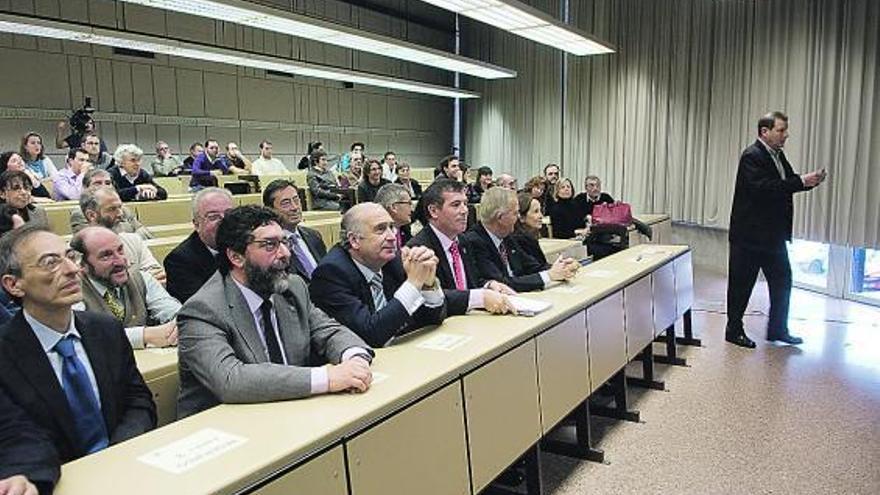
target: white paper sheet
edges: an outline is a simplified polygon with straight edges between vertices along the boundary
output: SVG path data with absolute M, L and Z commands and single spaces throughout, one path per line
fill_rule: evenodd
M 612 270 L 598 269 L 590 270 L 585 272 L 585 276 L 597 278 L 610 278 L 615 276 L 616 272 Z
M 138 460 L 144 463 L 174 474 L 180 474 L 186 472 L 207 461 L 234 449 L 247 442 L 246 438 L 211 428 L 206 428 L 140 456 Z
M 417 345 L 416 348 L 449 352 L 465 344 L 474 337 L 471 336 L 447 333 L 436 333 L 426 340 Z
M 520 296 L 511 296 L 513 295 L 507 297 L 515 308 L 520 316 L 533 316 L 542 312 L 550 308 L 552 304 L 548 302 L 527 298 Z

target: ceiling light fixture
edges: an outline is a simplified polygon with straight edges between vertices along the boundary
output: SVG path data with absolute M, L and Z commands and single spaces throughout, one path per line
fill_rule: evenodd
M 615 53 L 612 46 L 560 21 L 541 11 L 516 0 L 422 0 L 428 3 L 501 29 L 542 44 L 579 56 Z
M 351 27 L 238 0 L 120 0 L 124 2 L 194 15 L 271 31 L 355 50 L 367 52 L 486 79 L 511 78 L 517 76 L 515 71 L 455 54 L 368 32 Z
M 144 51 L 185 58 L 277 71 L 295 75 L 340 81 L 430 95 L 452 98 L 479 98 L 479 94 L 471 91 L 403 79 L 296 61 L 246 52 L 119 31 L 14 15 L 0 14 L 0 32 L 79 42 Z

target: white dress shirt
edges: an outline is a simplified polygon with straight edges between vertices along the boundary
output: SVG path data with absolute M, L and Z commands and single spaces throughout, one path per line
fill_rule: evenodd
M 446 261 L 454 278 L 455 272 L 452 255 L 450 251 L 453 240 L 429 223 L 429 226 L 440 241 Z M 480 309 L 484 308 L 484 289 L 469 289 L 468 310 L 475 309 Z M 461 265 L 464 286 L 467 287 L 467 277 L 462 258 L 462 267 Z M 459 252 L 461 256 L 461 246 L 459 243 Z
M 423 305 L 430 308 L 434 308 L 442 306 L 444 302 L 444 295 L 438 284 L 435 288 L 428 290 L 421 290 L 413 285 L 406 280 L 394 293 L 393 298 L 398 300 L 404 307 L 410 316 Z M 352 258 L 352 260 L 362 274 L 369 285 L 376 275 L 382 275 L 381 272 L 376 272 Z

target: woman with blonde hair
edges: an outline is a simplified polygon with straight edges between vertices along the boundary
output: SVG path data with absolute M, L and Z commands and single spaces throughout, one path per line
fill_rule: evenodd
M 547 212 L 551 219 L 553 238 L 568 239 L 575 237 L 578 230 L 585 229 L 586 225 L 586 212 L 582 203 L 574 200 L 574 189 L 572 181 L 567 178 L 560 178 L 557 182 L 553 196 L 547 205 Z

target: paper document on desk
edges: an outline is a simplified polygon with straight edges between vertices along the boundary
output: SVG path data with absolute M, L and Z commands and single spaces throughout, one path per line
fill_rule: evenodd
M 211 428 L 206 428 L 138 457 L 139 461 L 174 474 L 180 474 L 190 470 L 207 461 L 223 454 L 245 443 L 247 439 L 242 437 Z
M 548 302 L 517 296 L 507 295 L 508 299 L 512 305 L 516 308 L 518 316 L 534 316 L 552 307 L 552 304 Z

